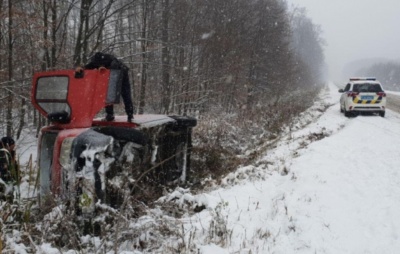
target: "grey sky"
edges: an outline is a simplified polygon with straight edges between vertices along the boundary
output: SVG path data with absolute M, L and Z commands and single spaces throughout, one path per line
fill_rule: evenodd
M 386 58 L 390 60 L 400 60 L 400 0 L 287 0 L 288 4 L 306 8 L 308 16 L 312 19 L 315 24 L 319 24 L 323 31 L 322 37 L 326 40 L 325 54 L 331 80 L 343 80 L 341 76 L 343 68 L 346 64 L 355 60 L 359 60 L 369 58 Z

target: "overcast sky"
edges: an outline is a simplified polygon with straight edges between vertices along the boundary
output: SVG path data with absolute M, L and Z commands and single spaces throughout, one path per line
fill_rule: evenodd
M 359 60 L 369 58 L 386 58 L 390 60 L 400 60 L 400 0 L 287 0 L 288 4 L 306 8 L 308 16 L 312 19 L 315 24 L 319 24 L 323 31 L 322 37 L 326 40 L 327 44 L 325 50 L 326 61 L 329 68 L 330 79 L 334 81 L 343 79 L 341 76 L 343 68 L 346 64 L 355 60 Z

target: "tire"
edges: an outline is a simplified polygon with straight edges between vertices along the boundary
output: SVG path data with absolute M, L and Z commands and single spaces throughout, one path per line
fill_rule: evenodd
M 385 117 L 385 111 L 381 111 L 380 113 L 379 111 L 379 114 L 381 117 Z
M 351 117 L 352 115 L 352 113 L 348 111 L 344 110 L 344 113 L 345 117 Z

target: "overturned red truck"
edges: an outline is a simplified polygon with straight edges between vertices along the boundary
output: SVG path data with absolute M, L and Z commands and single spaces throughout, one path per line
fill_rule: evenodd
M 119 196 L 114 194 L 126 190 L 121 190 L 122 186 L 131 186 L 149 171 L 153 176 L 152 180 L 158 184 L 164 184 L 174 182 L 185 182 L 190 168 L 191 134 L 197 122 L 195 118 L 184 116 L 146 115 L 135 115 L 132 122 L 126 122 L 126 116 L 118 116 L 111 123 L 94 117 L 107 105 L 119 103 L 120 95 L 120 72 L 115 70 L 98 69 L 100 70 L 86 70 L 82 73 L 77 73 L 73 70 L 62 70 L 36 73 L 33 78 L 31 98 L 33 104 L 39 112 L 49 120 L 52 124 L 41 129 L 38 141 L 38 162 L 40 178 L 40 194 L 42 198 L 48 195 L 64 198 L 71 198 L 76 201 L 76 205 L 81 213 L 93 212 L 96 203 L 106 203 L 117 205 Z M 120 183 L 125 180 L 131 182 L 126 185 Z M 128 175 L 135 176 L 130 178 L 123 177 Z

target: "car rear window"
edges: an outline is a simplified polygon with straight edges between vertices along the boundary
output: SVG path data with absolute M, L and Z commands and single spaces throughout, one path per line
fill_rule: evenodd
M 353 88 L 353 92 L 384 92 L 379 84 L 375 84 L 365 83 L 363 84 L 354 84 Z

